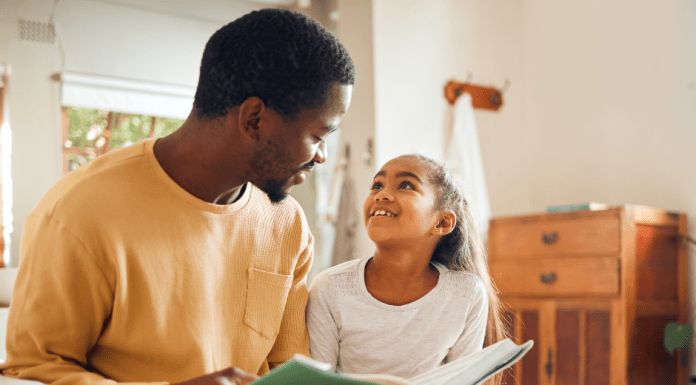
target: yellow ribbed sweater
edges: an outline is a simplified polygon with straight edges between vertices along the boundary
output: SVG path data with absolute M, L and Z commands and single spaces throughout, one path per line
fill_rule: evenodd
M 116 382 L 154 383 L 178 382 L 232 366 L 260 375 L 268 371 L 268 363 L 288 360 L 296 353 L 309 354 L 304 314 L 307 298 L 306 275 L 313 259 L 313 239 L 300 206 L 291 197 L 274 206 L 258 188 L 248 183 L 241 199 L 230 205 L 213 205 L 193 197 L 170 179 L 156 161 L 152 150 L 155 140 L 147 140 L 123 149 L 115 150 L 66 175 L 42 199 L 25 222 L 19 270 L 9 313 L 7 340 L 7 362 L 0 367 L 5 375 L 58 384 L 112 384 Z

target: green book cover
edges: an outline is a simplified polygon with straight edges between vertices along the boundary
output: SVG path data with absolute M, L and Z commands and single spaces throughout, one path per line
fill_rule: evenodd
M 275 368 L 251 384 L 258 385 L 323 385 L 327 384 L 344 385 L 374 385 L 376 383 L 357 380 L 330 370 L 325 370 L 319 367 L 315 367 L 313 362 L 302 357 L 296 356 L 296 357 Z

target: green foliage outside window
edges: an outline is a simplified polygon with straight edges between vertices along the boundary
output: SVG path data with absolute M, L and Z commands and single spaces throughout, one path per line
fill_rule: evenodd
M 102 138 L 107 124 L 107 120 L 108 112 L 99 110 L 95 110 L 83 108 L 67 107 L 69 123 L 69 128 L 68 143 L 64 143 L 65 147 L 76 147 L 80 148 L 89 147 L 98 147 L 97 140 Z
M 70 171 L 94 159 L 99 155 L 111 150 L 124 147 L 150 137 L 160 137 L 165 136 L 173 132 L 181 126 L 183 120 L 141 115 L 137 115 L 74 107 L 66 107 L 68 129 L 67 138 L 63 145 L 69 164 Z
M 88 154 L 68 154 L 69 166 L 69 170 L 72 171 L 80 166 L 85 164 L 92 160 L 96 157 L 96 154 L 92 153 Z
M 119 148 L 129 144 L 135 143 L 141 140 L 148 138 L 150 134 L 150 130 L 154 130 L 153 137 L 160 137 L 165 136 L 173 132 L 181 126 L 183 120 L 167 118 L 156 118 L 154 122 L 154 129 L 152 126 L 152 117 L 143 115 L 134 115 L 118 114 L 115 119 L 117 123 L 114 130 L 112 131 L 109 149 Z

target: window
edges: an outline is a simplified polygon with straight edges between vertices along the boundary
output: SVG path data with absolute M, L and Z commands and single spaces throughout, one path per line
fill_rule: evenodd
M 179 128 L 191 110 L 195 91 L 195 87 L 83 73 L 63 72 L 54 77 L 61 82 L 62 116 L 62 142 L 63 170 L 64 174 L 111 150 L 126 146 L 144 139 L 165 136 Z
M 62 107 L 63 144 L 63 174 L 69 172 L 111 150 L 127 146 L 144 139 L 165 136 L 173 132 L 183 124 L 183 120 L 177 119 L 132 114 L 76 107 Z
M 12 231 L 12 187 L 10 171 L 11 139 L 7 110 L 8 109 L 7 102 L 8 78 L 9 68 L 7 64 L 0 63 L 0 256 L 0 267 L 10 266 L 10 234 Z

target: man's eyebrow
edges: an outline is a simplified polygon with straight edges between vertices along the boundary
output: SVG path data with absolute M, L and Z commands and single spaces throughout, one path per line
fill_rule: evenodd
M 397 177 L 409 177 L 415 179 L 420 183 L 423 183 L 421 179 L 415 174 L 411 172 L 405 171 L 401 171 L 396 174 Z M 373 180 L 377 178 L 379 176 L 386 177 L 386 172 L 384 171 L 378 171 L 373 179 Z
M 329 134 L 334 132 L 338 130 L 339 127 L 336 125 L 329 125 L 331 126 L 326 126 L 321 128 Z

